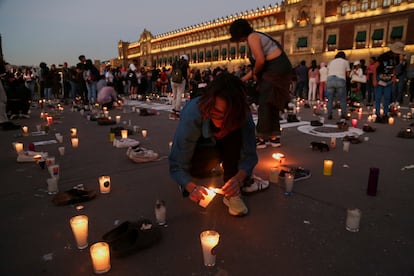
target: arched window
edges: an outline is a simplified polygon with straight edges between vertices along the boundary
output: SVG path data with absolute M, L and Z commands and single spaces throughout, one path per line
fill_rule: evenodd
M 357 10 L 357 6 L 356 2 L 352 2 L 350 6 L 350 11 L 351 13 L 355 13 Z
M 383 7 L 389 7 L 391 4 L 391 0 L 383 0 Z
M 361 11 L 366 11 L 368 8 L 368 0 L 363 0 L 361 4 Z
M 348 5 L 349 4 L 345 3 L 341 6 L 341 15 L 346 15 L 346 14 L 348 11 Z
M 370 9 L 376 9 L 378 6 L 378 1 L 376 0 L 372 0 L 370 4 Z

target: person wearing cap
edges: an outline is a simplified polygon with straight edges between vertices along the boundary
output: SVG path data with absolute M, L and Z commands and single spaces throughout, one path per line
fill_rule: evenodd
M 361 83 L 366 83 L 366 77 L 364 74 L 359 60 L 357 60 L 353 63 L 353 67 L 350 73 L 351 81 L 351 86 L 354 93 L 355 100 L 360 100 L 362 96 L 360 92 L 361 88 Z
M 373 86 L 375 87 L 374 96 L 376 112 L 376 123 L 388 123 L 388 118 L 389 106 L 391 101 L 392 93 L 392 89 L 393 83 L 396 83 L 396 67 L 400 61 L 400 55 L 405 55 L 404 46 L 402 42 L 397 41 L 390 45 L 390 50 L 378 56 L 376 63 L 374 65 L 373 76 Z M 383 113 L 381 113 L 381 103 L 383 97 Z
M 283 110 L 290 101 L 290 93 L 289 89 L 291 84 L 292 69 L 292 65 L 281 44 L 270 36 L 264 33 L 254 31 L 249 22 L 244 19 L 236 19 L 230 26 L 231 42 L 241 42 L 246 41 L 250 50 L 249 58 L 253 69 L 240 79 L 245 82 L 251 79 L 257 80 L 259 96 L 258 102 L 259 106 L 258 111 L 258 120 L 256 128 L 257 134 L 257 140 L 256 142 L 257 148 L 265 148 L 269 142 L 272 147 L 281 147 L 280 134 L 279 110 Z
M 189 74 L 190 76 L 190 71 L 188 61 L 188 56 L 184 54 L 180 56 L 179 60 L 178 60 L 174 62 L 170 71 L 170 76 L 174 71 L 174 70 L 178 68 L 181 70 L 182 78 L 181 82 L 176 82 L 171 79 L 171 87 L 173 95 L 172 106 L 172 112 L 170 115 L 170 119 L 179 119 L 179 115 L 181 108 L 181 104 L 182 96 L 185 91 L 186 84 L 188 79 Z

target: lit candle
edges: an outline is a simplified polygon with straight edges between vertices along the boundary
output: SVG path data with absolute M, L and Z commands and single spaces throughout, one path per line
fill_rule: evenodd
M 122 131 L 121 129 L 121 137 L 125 139 L 126 138 L 128 138 L 128 130 L 127 129 L 123 129 Z
M 109 115 L 109 111 L 104 111 L 103 114 L 104 112 L 104 117 L 108 117 Z
M 100 185 L 100 192 L 103 194 L 109 193 L 111 188 L 111 183 L 110 176 L 100 176 L 98 180 Z
M 94 273 L 98 274 L 102 274 L 107 272 L 109 271 L 111 267 L 110 260 L 110 252 L 108 243 L 104 242 L 97 242 L 90 247 L 90 254 L 93 266 Z
M 115 118 L 116 120 L 116 124 L 120 124 L 121 118 L 120 114 L 119 116 L 118 114 Z
M 19 153 L 23 151 L 23 143 L 18 142 L 14 144 L 15 149 L 17 153 Z
M 358 120 L 356 119 L 352 119 L 351 121 L 352 127 L 356 128 Z
M 279 167 L 274 167 L 270 169 L 270 173 L 269 180 L 271 183 L 278 183 L 279 179 L 279 175 L 280 171 Z
M 207 195 L 203 194 L 204 198 L 205 199 L 200 200 L 199 203 L 200 206 L 206 208 L 210 203 L 213 199 L 215 197 L 216 193 L 213 188 L 205 188 L 205 189 L 208 193 Z
M 76 137 L 72 137 L 74 138 L 71 138 L 72 147 L 75 148 L 77 148 L 79 143 L 79 139 Z
M 49 125 L 51 125 L 53 122 L 53 117 L 49 116 L 46 117 L 47 123 Z
M 28 127 L 26 126 L 24 126 L 22 127 L 23 133 L 24 136 L 28 136 Z
M 285 155 L 281 153 L 273 153 L 272 156 L 272 158 L 276 160 L 277 162 L 276 161 L 276 166 L 280 165 L 280 164 L 284 163 L 285 159 Z
M 390 125 L 394 124 L 394 118 L 393 117 L 389 117 L 388 120 L 388 122 Z
M 331 137 L 330 142 L 330 146 L 332 149 L 336 148 L 336 137 Z
M 354 209 L 347 209 L 346 227 L 346 231 L 347 230 L 351 232 L 357 232 L 359 231 L 359 227 L 361 215 L 361 213 L 360 209 L 356 209 L 356 208 Z
M 41 112 L 40 114 L 40 118 L 43 119 L 44 117 L 44 112 Z
M 342 111 L 341 109 L 336 110 L 338 111 L 338 116 L 340 116 Z
M 70 131 L 72 137 L 78 136 L 77 135 L 77 129 L 75 128 L 71 128 Z
M 87 247 L 88 245 L 88 217 L 84 215 L 77 215 L 79 216 L 75 216 L 70 219 L 70 223 L 77 245 L 78 249 L 83 249 Z
M 368 123 L 369 122 L 372 122 L 372 117 L 370 114 L 367 118 Z
M 331 176 L 332 174 L 333 165 L 333 161 L 331 160 L 324 160 L 323 175 L 327 176 Z
M 285 195 L 291 195 L 293 189 L 294 179 L 294 173 L 287 173 L 285 176 Z
M 212 251 L 217 245 L 219 241 L 220 236 L 218 232 L 211 230 L 206 230 L 208 231 L 203 231 L 200 235 L 200 239 L 202 248 L 204 263 L 205 266 L 215 266 L 216 256 Z
M 146 138 L 146 137 L 148 133 L 149 132 L 145 129 L 143 129 L 142 132 L 141 131 L 143 137 Z
M 103 111 L 107 111 L 107 107 L 103 107 L 102 109 Z

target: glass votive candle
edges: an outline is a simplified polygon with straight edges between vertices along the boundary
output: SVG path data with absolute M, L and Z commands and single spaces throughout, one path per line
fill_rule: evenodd
M 122 131 L 121 129 L 121 138 L 126 139 L 124 138 L 128 138 L 128 130 L 127 129 L 123 129 Z
M 347 209 L 346 227 L 346 231 L 347 230 L 351 232 L 358 232 L 360 223 L 361 213 L 360 209 L 353 208 L 355 209 Z
M 75 148 L 77 148 L 79 144 L 79 139 L 76 137 L 72 137 L 74 138 L 71 138 L 72 147 Z
M 293 190 L 294 180 L 294 173 L 286 173 L 285 176 L 285 195 L 291 195 Z
M 116 122 L 116 124 L 120 124 L 121 120 L 121 116 L 119 115 L 118 114 L 115 118 Z
M 77 129 L 75 128 L 71 128 L 70 131 L 72 137 L 76 137 L 77 135 Z
M 14 143 L 14 146 L 17 153 L 19 153 L 23 151 L 23 143 L 17 142 L 18 143 Z
M 220 237 L 219 233 L 213 230 L 206 230 L 208 231 L 204 231 L 200 234 L 200 238 L 202 249 L 203 255 L 204 265 L 209 267 L 214 266 L 215 266 L 216 256 L 213 252 L 214 247 L 216 247 L 219 242 L 219 237 Z
M 333 165 L 333 161 L 331 160 L 324 160 L 323 175 L 327 176 L 331 176 L 332 175 Z
M 356 128 L 358 120 L 356 119 L 352 119 L 351 121 L 352 127 Z
M 27 126 L 23 126 L 22 128 L 23 134 L 24 136 L 28 136 L 28 127 Z
M 143 129 L 141 133 L 142 133 L 143 138 L 147 138 L 146 137 L 148 133 L 149 132 L 145 129 Z
M 111 181 L 110 176 L 100 176 L 98 179 L 99 182 L 100 192 L 103 194 L 109 193 L 111 189 Z
M 90 247 L 90 254 L 92 262 L 94 273 L 98 274 L 102 274 L 107 272 L 109 271 L 111 267 L 110 260 L 110 255 L 109 244 L 105 242 L 97 242 Z
M 76 241 L 78 249 L 83 249 L 87 247 L 88 247 L 88 217 L 85 215 L 77 215 L 79 216 L 75 216 L 70 219 L 70 225 Z

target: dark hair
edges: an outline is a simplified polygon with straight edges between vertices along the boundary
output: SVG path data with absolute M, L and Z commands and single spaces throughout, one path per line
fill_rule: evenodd
M 341 51 L 339 51 L 335 56 L 335 58 L 339 58 L 346 59 L 346 57 L 345 52 Z
M 244 19 L 236 19 L 230 26 L 230 27 L 229 31 L 231 35 L 231 37 L 230 41 L 235 42 L 235 41 L 239 41 L 242 37 L 246 37 L 251 33 L 253 32 L 253 29 L 248 21 Z
M 206 119 L 210 117 L 210 111 L 214 108 L 216 97 L 222 98 L 227 104 L 227 109 L 223 121 L 223 126 L 222 130 L 227 132 L 227 133 L 240 127 L 245 122 L 247 113 L 250 112 L 247 99 L 246 88 L 242 81 L 237 77 L 230 73 L 226 72 L 223 72 L 216 76 L 212 82 L 208 85 L 201 98 L 198 104 L 203 118 Z

